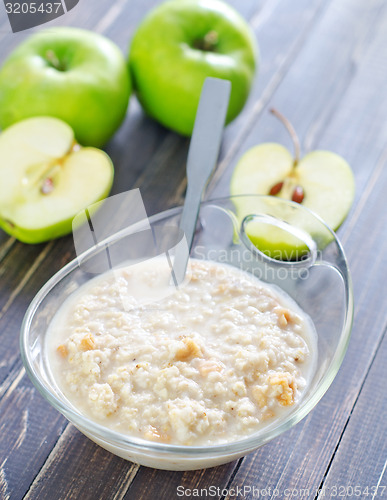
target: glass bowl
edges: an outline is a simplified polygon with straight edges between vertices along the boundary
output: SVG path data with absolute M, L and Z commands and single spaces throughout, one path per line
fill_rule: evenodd
M 47 360 L 45 339 L 49 323 L 59 307 L 69 295 L 94 276 L 91 270 L 97 268 L 108 245 L 116 261 L 152 257 L 142 245 L 130 245 L 130 238 L 141 229 L 141 223 L 132 225 L 82 254 L 63 268 L 46 283 L 30 304 L 23 321 L 20 342 L 22 359 L 27 372 L 35 386 L 48 402 L 60 412 L 84 434 L 104 448 L 125 459 L 150 467 L 171 470 L 188 470 L 205 468 L 232 461 L 251 452 L 292 427 L 310 412 L 330 386 L 342 362 L 350 336 L 353 313 L 353 301 L 351 281 L 346 259 L 341 245 L 334 233 L 322 220 L 301 205 L 270 196 L 242 196 L 202 202 L 200 209 L 198 225 L 191 251 L 192 257 L 227 263 L 252 273 L 263 281 L 278 286 L 288 293 L 313 320 L 317 333 L 317 363 L 313 378 L 299 403 L 286 416 L 235 442 L 208 446 L 184 446 L 152 442 L 122 434 L 92 421 L 68 403 L 53 380 Z M 265 225 L 277 227 L 276 231 L 300 242 L 303 257 L 297 260 L 281 261 L 259 250 L 252 242 L 257 231 Z M 154 234 L 178 227 L 183 207 L 177 207 L 150 217 L 149 222 Z

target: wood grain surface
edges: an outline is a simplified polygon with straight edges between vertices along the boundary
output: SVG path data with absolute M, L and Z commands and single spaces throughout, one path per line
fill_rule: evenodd
M 280 142 L 291 148 L 291 143 L 284 129 L 267 110 L 273 106 L 290 118 L 299 134 L 304 152 L 326 148 L 342 155 L 352 164 L 356 182 L 356 197 L 354 206 L 338 234 L 344 246 L 352 272 L 355 300 L 355 313 L 352 337 L 343 365 L 329 390 L 314 410 L 297 426 L 255 452 L 235 462 L 211 469 L 186 472 L 168 472 L 138 466 L 112 455 L 83 436 L 39 395 L 25 373 L 19 353 L 19 332 L 24 313 L 35 294 L 48 279 L 75 255 L 71 236 L 41 245 L 25 245 L 0 232 L 0 500 L 29 498 L 33 500 L 96 499 L 170 500 L 177 497 L 177 487 L 207 489 L 212 485 L 220 489 L 215 498 L 259 498 L 256 492 L 272 490 L 265 498 L 329 498 L 337 496 L 370 499 L 387 498 L 387 384 L 387 309 L 386 304 L 387 284 L 387 3 L 382 0 L 228 0 L 248 20 L 259 42 L 260 50 L 259 76 L 254 85 L 247 104 L 238 118 L 225 129 L 218 168 L 207 190 L 207 198 L 227 195 L 232 170 L 241 155 L 252 146 L 264 141 Z M 126 121 L 105 149 L 113 160 L 116 170 L 113 194 L 139 186 L 149 215 L 183 202 L 186 186 L 185 165 L 189 141 L 165 129 L 145 116 L 136 100 L 132 97 Z M 158 0 L 81 0 L 77 7 L 48 26 L 71 25 L 94 30 L 111 38 L 125 53 L 137 25 Z M 2 5 L 0 11 L 0 63 L 29 33 L 10 35 Z M 245 495 L 231 496 L 237 487 L 245 489 Z

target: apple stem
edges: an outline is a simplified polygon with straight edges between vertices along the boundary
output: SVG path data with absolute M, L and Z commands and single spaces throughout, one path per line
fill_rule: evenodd
M 214 52 L 218 43 L 219 39 L 218 33 L 216 31 L 212 30 L 211 30 L 202 38 L 197 40 L 193 43 L 194 48 L 204 51 L 209 52 Z
M 292 140 L 294 147 L 294 167 L 296 167 L 299 162 L 300 158 L 300 142 L 297 134 L 293 126 L 287 118 L 275 108 L 270 108 L 270 112 L 280 120 L 287 130 Z
M 64 71 L 65 69 L 64 65 L 62 64 L 57 56 L 54 52 L 53 50 L 47 50 L 46 55 L 46 59 L 50 65 L 54 68 L 59 71 Z

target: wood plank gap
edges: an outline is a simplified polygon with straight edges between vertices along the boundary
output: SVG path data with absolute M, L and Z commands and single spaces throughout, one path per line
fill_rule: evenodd
M 373 172 L 367 182 L 364 190 L 358 202 L 355 210 L 349 221 L 349 223 L 346 227 L 342 237 L 341 236 L 341 241 L 344 245 L 347 242 L 350 235 L 360 216 L 363 211 L 366 204 L 369 198 L 373 191 L 378 179 L 381 175 L 387 162 L 387 145 L 386 148 L 381 155 Z
M 9 396 L 15 389 L 16 388 L 23 377 L 25 373 L 24 365 L 9 386 L 5 391 L 5 386 L 4 382 L 0 388 L 0 401 L 4 396 Z
M 280 484 L 282 479 L 286 473 L 286 469 L 287 469 L 289 463 L 292 461 L 294 453 L 297 455 L 297 451 L 299 448 L 299 444 L 304 438 L 304 437 L 308 424 L 312 417 L 311 413 L 310 413 L 305 417 L 304 422 L 300 434 L 299 434 L 291 452 L 284 465 L 280 476 L 277 481 L 275 488 Z
M 348 90 L 351 82 L 356 74 L 357 70 L 358 62 L 364 55 L 364 49 L 368 47 L 367 41 L 373 37 L 375 33 L 379 28 L 379 25 L 383 23 L 383 18 L 382 13 L 385 7 L 384 1 L 382 1 L 370 25 L 370 28 L 363 38 L 363 43 L 357 46 L 352 54 L 351 60 L 352 64 L 348 72 L 348 79 L 341 82 L 341 93 L 335 101 L 340 102 L 340 97 L 342 98 Z M 324 111 L 322 119 L 316 121 L 310 128 L 303 142 L 303 148 L 305 153 L 312 151 L 315 147 L 316 142 L 318 142 L 318 138 L 322 133 L 322 131 L 327 130 L 332 119 L 339 108 L 334 101 L 326 112 Z
M 8 20 L 0 25 L 0 32 L 1 40 L 5 38 L 8 35 L 12 34 Z
M 16 241 L 16 239 L 12 237 L 10 237 L 0 248 L 0 263 L 3 259 L 8 253 L 15 243 Z
M 387 466 L 387 458 L 383 467 L 377 483 L 375 489 L 374 493 L 371 500 L 374 500 L 377 494 L 378 494 L 378 490 L 382 479 L 386 470 Z
M 238 459 L 237 463 L 233 470 L 225 487 L 223 488 L 227 491 L 230 487 L 243 462 L 245 457 L 240 457 L 242 458 Z M 223 494 L 219 500 L 227 500 L 229 499 L 229 495 L 227 495 L 227 497 L 224 495 Z
M 386 323 L 383 330 L 383 333 L 380 338 L 367 369 L 358 392 L 352 406 L 339 437 L 326 469 L 324 473 L 323 477 L 315 495 L 314 500 L 319 500 L 321 497 L 319 491 L 324 491 L 323 487 L 326 479 L 329 473 L 330 469 L 342 440 L 349 423 L 366 381 L 366 380 L 373 365 L 378 351 L 379 350 L 387 332 L 387 323 Z M 325 497 L 325 493 L 322 493 L 322 496 Z
M 7 376 L 1 381 L 0 388 L 0 403 L 3 398 L 9 397 L 15 389 L 17 389 L 20 382 L 23 378 L 25 371 L 23 364 L 21 362 L 21 357 L 19 353 L 16 353 L 14 361 L 10 367 Z M 8 363 L 3 361 L 0 365 L 0 367 L 8 365 L 6 364 Z M 14 382 L 18 379 L 18 383 Z
M 250 20 L 250 26 L 253 30 L 253 31 L 257 30 L 260 26 L 264 25 L 268 20 L 278 4 L 280 0 L 267 0 L 263 6 L 254 12 Z
M 23 500 L 33 500 L 37 497 L 34 494 L 34 489 L 38 486 L 39 482 L 53 462 L 55 461 L 57 457 L 61 452 L 63 448 L 65 448 L 70 437 L 69 435 L 72 431 L 73 427 L 71 423 L 67 423 L 67 424 L 51 451 L 47 458 L 33 480 L 27 492 L 23 497 Z M 112 500 L 121 500 L 124 496 L 135 476 L 140 468 L 139 464 L 132 463 L 125 475 L 122 485 L 112 498 Z
M 23 495 L 23 500 L 27 498 L 35 498 L 30 496 L 30 492 L 31 493 L 36 482 L 38 481 L 39 477 L 44 471 L 53 461 L 55 457 L 53 456 L 57 451 L 60 446 L 62 441 L 66 439 L 67 434 L 69 433 L 70 423 L 67 423 L 61 434 L 58 438 L 54 446 L 42 466 L 37 473 L 28 490 L 24 496 Z
M 137 474 L 140 468 L 140 465 L 133 463 L 132 467 L 130 467 L 126 475 L 125 476 L 125 480 L 122 482 L 124 483 L 120 489 L 112 499 L 113 500 L 120 500 L 124 497 L 130 486 Z
M 96 33 L 102 34 L 109 29 L 109 28 L 115 21 L 121 13 L 125 6 L 127 0 L 117 0 L 112 6 L 101 20 L 96 26 L 93 31 L 98 32 Z
M 174 156 L 181 145 L 181 137 L 176 134 L 171 133 L 167 135 L 153 156 L 148 164 L 148 167 L 156 163 L 160 169 L 162 168 L 169 158 Z M 139 176 L 134 183 L 131 189 L 140 188 L 144 180 L 148 177 L 149 173 L 147 167 Z
M 308 25 L 304 30 L 302 35 L 296 42 L 294 46 L 290 51 L 288 56 L 271 79 L 260 97 L 253 106 L 251 114 L 246 118 L 245 123 L 235 140 L 231 145 L 223 160 L 219 163 L 218 167 L 209 183 L 206 194 L 211 192 L 215 187 L 222 176 L 225 170 L 237 153 L 250 132 L 254 124 L 259 118 L 276 90 L 286 75 L 308 37 L 311 33 L 313 28 L 320 18 L 320 14 L 327 9 L 332 0 L 326 2 L 320 1 L 319 5 L 313 15 Z
M 50 241 L 37 257 L 27 273 L 25 275 L 18 285 L 10 295 L 9 299 L 5 304 L 0 312 L 0 319 L 1 319 L 19 294 L 42 262 L 52 248 L 53 246 L 53 241 Z

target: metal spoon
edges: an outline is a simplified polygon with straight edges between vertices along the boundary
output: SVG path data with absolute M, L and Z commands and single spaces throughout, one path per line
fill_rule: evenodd
M 188 154 L 187 165 L 187 191 L 179 228 L 184 232 L 188 247 L 177 247 L 172 272 L 175 286 L 180 285 L 184 279 L 197 221 L 203 191 L 216 165 L 227 111 L 231 87 L 231 81 L 215 78 L 207 78 L 203 85 Z

